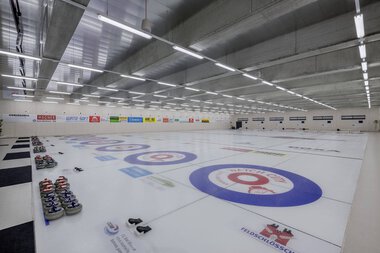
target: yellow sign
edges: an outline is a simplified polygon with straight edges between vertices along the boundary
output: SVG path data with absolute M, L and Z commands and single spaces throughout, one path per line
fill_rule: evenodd
M 145 117 L 144 119 L 144 123 L 155 123 L 156 122 L 156 118 L 155 117 L 149 118 L 151 117 Z
M 119 121 L 122 122 L 128 122 L 128 117 L 123 116 L 119 116 Z
M 200 121 L 203 123 L 209 123 L 210 122 L 208 118 L 204 118 Z

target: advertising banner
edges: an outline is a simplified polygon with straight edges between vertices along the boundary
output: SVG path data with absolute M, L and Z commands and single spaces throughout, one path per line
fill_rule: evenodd
M 119 116 L 119 121 L 121 122 L 125 122 L 123 123 L 128 122 L 128 117 L 123 116 Z
M 37 115 L 37 122 L 56 122 L 56 115 Z
M 128 117 L 128 123 L 141 123 L 143 122 L 143 118 L 141 117 Z
M 120 121 L 119 116 L 110 116 L 110 123 L 119 123 Z
M 144 123 L 155 123 L 156 122 L 156 118 L 154 117 L 145 117 L 144 119 Z
M 194 123 L 194 118 L 189 118 L 189 122 L 188 120 L 189 123 Z
M 200 122 L 205 123 L 210 123 L 210 120 L 207 118 L 202 118 L 202 121 Z
M 163 123 L 169 123 L 169 118 L 163 118 Z
M 100 116 L 89 116 L 89 122 L 92 123 L 100 123 Z
M 35 122 L 36 120 L 36 115 L 34 114 L 3 114 L 2 118 L 4 121 L 5 122 Z

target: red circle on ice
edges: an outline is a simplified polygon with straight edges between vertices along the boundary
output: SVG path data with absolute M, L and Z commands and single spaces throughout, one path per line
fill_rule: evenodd
M 228 174 L 228 179 L 229 179 L 234 182 L 247 185 L 263 185 L 268 183 L 269 181 L 269 179 L 261 175 L 254 173 L 243 172 L 239 172 L 237 173 L 233 173 L 229 175 Z M 241 176 L 252 176 L 256 178 L 258 179 L 254 181 L 249 181 L 243 180 L 239 178 Z

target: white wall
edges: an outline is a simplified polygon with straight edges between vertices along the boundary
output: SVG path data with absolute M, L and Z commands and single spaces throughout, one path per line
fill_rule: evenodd
M 210 118 L 211 123 L 164 123 L 160 122 L 154 123 L 111 123 L 107 122 L 95 123 L 74 123 L 42 122 L 27 123 L 23 122 L 3 122 L 3 136 L 29 136 L 33 135 L 42 136 L 60 135 L 83 134 L 116 133 L 158 131 L 173 131 L 196 130 L 219 129 L 228 129 L 230 120 L 229 116 L 212 113 L 190 112 L 159 111 L 118 108 L 108 108 L 104 106 L 97 107 L 69 105 L 65 104 L 45 104 L 37 102 L 33 103 L 17 102 L 5 100 L 0 100 L 0 115 L 7 114 L 43 114 L 66 115 L 79 115 L 122 116 L 145 117 L 181 117 L 186 118 L 199 117 Z
M 326 130 L 335 131 L 338 129 L 343 130 L 372 131 L 379 131 L 379 124 L 375 125 L 374 120 L 380 120 L 380 108 L 367 109 L 356 108 L 354 109 L 326 110 L 316 110 L 305 112 L 274 113 L 256 114 L 250 114 L 234 115 L 231 119 L 231 124 L 235 126 L 236 118 L 246 118 L 250 119 L 246 125 L 243 121 L 243 129 L 247 128 L 250 129 L 262 129 L 264 128 L 269 130 L 276 129 L 305 129 L 322 131 Z M 358 120 L 341 120 L 341 115 L 366 115 L 366 119 L 362 122 L 364 123 L 359 125 Z M 334 116 L 330 125 L 325 121 L 319 121 L 313 120 L 313 116 Z M 304 124 L 299 121 L 289 121 L 289 117 L 296 117 L 298 116 L 306 116 L 306 120 Z M 285 117 L 283 122 L 281 125 L 279 122 L 269 121 L 269 117 Z M 265 119 L 264 123 L 251 121 L 253 117 L 264 117 Z

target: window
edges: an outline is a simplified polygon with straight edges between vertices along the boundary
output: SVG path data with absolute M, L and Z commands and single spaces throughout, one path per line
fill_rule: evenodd
M 313 116 L 313 120 L 328 120 L 329 121 L 333 120 L 333 116 Z
M 252 118 L 252 121 L 261 121 L 261 122 L 265 121 L 265 118 L 261 117 L 257 117 L 259 118 Z
M 289 117 L 289 121 L 306 121 L 306 116 L 299 116 L 297 117 Z
M 341 120 L 364 120 L 366 119 L 366 115 L 342 115 L 341 118 Z
M 272 121 L 283 121 L 284 119 L 284 117 L 270 117 L 269 120 Z

